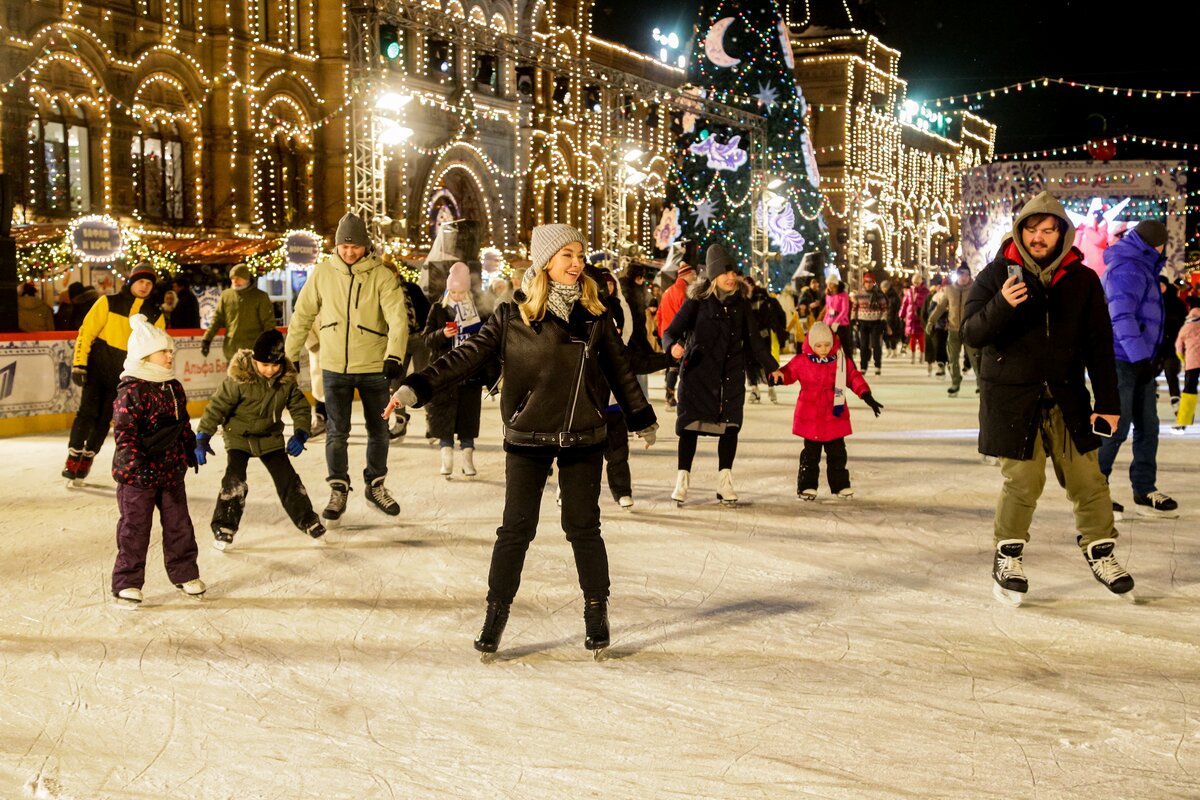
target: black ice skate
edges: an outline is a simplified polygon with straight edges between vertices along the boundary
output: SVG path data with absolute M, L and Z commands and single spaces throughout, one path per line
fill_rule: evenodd
M 1020 606 L 1024 595 L 1028 590 L 1028 582 L 1024 573 L 1022 560 L 1024 541 L 1017 539 L 1006 539 L 997 543 L 994 559 L 992 576 L 994 580 L 993 593 L 998 601 L 1014 607 Z
M 1152 518 L 1174 519 L 1179 517 L 1178 504 L 1174 499 L 1158 490 L 1147 495 L 1134 495 L 1135 508 L 1140 515 Z
M 236 531 L 228 527 L 214 525 L 212 529 L 214 538 L 213 545 L 214 549 L 222 551 L 232 548 Z
M 594 659 L 598 661 L 603 658 L 603 652 L 610 644 L 610 634 L 607 613 L 607 598 L 585 598 L 584 614 L 585 628 L 585 648 L 593 652 Z
M 318 520 L 314 520 L 303 530 L 311 537 L 315 540 L 318 540 L 326 534 L 326 527 Z
M 1096 579 L 1112 592 L 1132 602 L 1134 598 L 1132 591 L 1134 587 L 1134 580 L 1120 564 L 1113 553 L 1115 546 L 1115 539 L 1108 538 L 1094 541 L 1084 549 L 1084 555 Z M 1077 543 L 1081 540 L 1082 536 L 1077 536 Z
M 340 520 L 345 511 L 348 499 L 348 495 L 351 489 L 348 483 L 338 480 L 329 481 L 331 493 L 330 499 L 322 514 L 322 518 L 328 523 L 329 527 L 334 527 Z
M 509 617 L 510 604 L 497 601 L 488 601 L 484 624 L 474 643 L 474 648 L 482 654 L 481 659 L 485 664 L 494 659 L 494 655 L 498 649 L 499 643 Z
M 399 504 L 390 494 L 384 485 L 385 477 L 378 477 L 371 481 L 370 485 L 366 491 L 367 501 L 377 510 L 389 516 L 399 516 L 401 509 Z

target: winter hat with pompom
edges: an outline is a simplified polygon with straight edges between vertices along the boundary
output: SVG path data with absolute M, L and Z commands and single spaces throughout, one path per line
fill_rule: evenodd
M 470 290 L 471 284 L 469 269 L 467 265 L 463 262 L 459 261 L 454 263 L 450 268 L 447 279 L 446 286 L 447 291 L 458 291 L 465 292 Z

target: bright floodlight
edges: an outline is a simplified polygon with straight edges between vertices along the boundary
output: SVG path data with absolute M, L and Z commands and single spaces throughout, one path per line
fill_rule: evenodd
M 376 103 L 376 109 L 382 111 L 401 111 L 412 99 L 410 95 L 406 95 L 393 91 L 385 91 L 378 99 Z
M 383 119 L 381 122 L 379 133 L 379 142 L 386 146 L 391 146 L 400 144 L 409 138 L 413 133 L 413 129 L 399 125 L 396 121 Z
M 778 189 L 784 185 L 784 179 L 777 177 L 770 179 L 767 185 L 767 189 L 774 190 Z
M 679 45 L 679 39 L 678 35 L 674 31 L 667 36 L 666 45 L 671 49 L 678 49 Z
M 624 153 L 623 160 L 628 163 L 631 163 L 641 158 L 645 154 L 638 147 L 634 147 Z
M 638 185 L 647 179 L 647 174 L 635 169 L 628 170 L 628 172 L 624 180 L 625 185 L 630 186 Z

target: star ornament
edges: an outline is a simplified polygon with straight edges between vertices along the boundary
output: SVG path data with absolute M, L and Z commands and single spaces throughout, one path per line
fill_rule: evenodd
M 716 205 L 707 199 L 698 202 L 692 215 L 698 225 L 702 225 L 707 229 L 710 225 L 716 213 Z
M 758 88 L 758 92 L 755 96 L 759 104 L 770 111 L 778 101 L 779 94 L 777 90 L 768 84 L 759 83 Z

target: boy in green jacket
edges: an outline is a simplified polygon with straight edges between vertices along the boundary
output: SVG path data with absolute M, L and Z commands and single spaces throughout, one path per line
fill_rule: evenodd
M 206 454 L 215 454 L 209 439 L 222 426 L 228 458 L 228 464 L 211 524 L 215 548 L 223 551 L 231 545 L 239 526 L 248 492 L 246 469 L 251 456 L 259 457 L 273 479 L 283 507 L 294 524 L 316 540 L 327 531 L 314 511 L 302 482 L 286 456 L 298 457 L 310 435 L 311 413 L 307 399 L 298 385 L 295 367 L 285 356 L 284 337 L 278 330 L 272 329 L 260 334 L 252 350 L 242 349 L 231 358 L 226 378 L 207 406 L 200 423 L 195 453 L 199 464 L 206 464 Z M 282 415 L 287 408 L 295 431 L 284 445 Z

